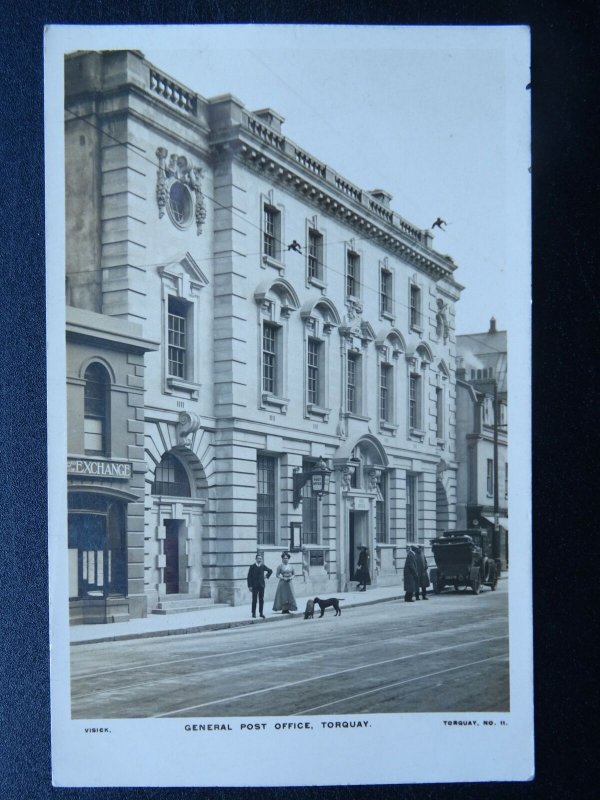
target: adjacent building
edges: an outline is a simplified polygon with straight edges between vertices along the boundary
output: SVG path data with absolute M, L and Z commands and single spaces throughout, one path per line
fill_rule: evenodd
M 456 264 L 433 248 L 433 236 L 397 215 L 386 190 L 362 190 L 285 136 L 282 117 L 269 108 L 251 112 L 232 94 L 207 99 L 161 72 L 136 51 L 78 52 L 66 58 L 65 117 L 69 395 L 69 540 L 72 619 L 85 622 L 83 610 L 93 600 L 107 619 L 141 616 L 177 603 L 248 603 L 246 572 L 258 548 L 273 569 L 283 549 L 291 549 L 299 595 L 351 590 L 359 545 L 367 546 L 374 584 L 401 584 L 405 542 L 427 542 L 442 530 L 455 527 L 457 514 L 456 365 L 455 306 L 462 288 L 454 278 Z M 317 467 L 326 492 L 314 492 L 310 475 Z
M 495 554 L 506 568 L 508 561 L 508 450 L 507 332 L 497 330 L 496 320 L 492 317 L 488 331 L 457 336 L 457 403 L 456 422 L 458 479 L 457 498 L 457 529 L 480 527 L 486 529 L 493 538 Z

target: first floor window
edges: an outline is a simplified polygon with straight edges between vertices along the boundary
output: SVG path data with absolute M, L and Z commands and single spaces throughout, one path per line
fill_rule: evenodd
M 406 533 L 408 542 L 415 542 L 417 534 L 417 475 L 407 475 L 406 482 Z
M 84 377 L 85 382 L 84 391 L 84 449 L 87 454 L 107 454 L 107 433 L 109 412 L 110 380 L 108 373 L 104 366 L 96 362 L 87 367 Z
M 493 459 L 487 459 L 487 492 L 488 496 L 492 496 L 494 492 L 494 464 Z
M 392 402 L 391 404 L 392 394 L 392 365 L 382 363 L 380 367 L 380 420 L 383 422 L 391 422 Z
M 268 323 L 263 323 L 262 347 L 263 353 L 263 374 L 262 379 L 263 387 L 263 391 L 273 394 L 277 394 L 277 383 L 278 379 L 277 368 L 277 347 L 278 329 L 275 325 Z
M 183 379 L 187 378 L 188 333 L 187 328 L 187 320 L 188 304 L 184 301 L 169 295 L 168 302 L 168 372 L 170 376 Z
M 309 404 L 319 405 L 320 399 L 320 385 L 321 377 L 320 372 L 321 364 L 320 366 L 321 343 L 317 339 L 309 338 L 307 348 L 307 382 L 308 394 L 307 399 Z
M 421 418 L 420 409 L 421 404 L 420 393 L 421 389 L 420 384 L 420 376 L 415 374 L 411 374 L 409 380 L 409 424 L 411 429 L 420 429 Z
M 505 463 L 505 479 L 504 484 L 505 482 L 504 490 L 504 494 L 505 498 L 508 498 L 508 463 Z
M 125 505 L 107 496 L 88 493 L 71 493 L 69 497 L 68 534 L 69 566 L 69 596 L 74 599 L 91 596 L 127 595 L 127 558 Z
M 347 411 L 352 414 L 360 414 L 361 410 L 360 403 L 360 356 L 355 353 L 348 353 L 347 362 Z
M 269 456 L 259 455 L 257 459 L 257 544 L 262 545 L 276 545 L 276 492 L 275 488 L 276 458 Z

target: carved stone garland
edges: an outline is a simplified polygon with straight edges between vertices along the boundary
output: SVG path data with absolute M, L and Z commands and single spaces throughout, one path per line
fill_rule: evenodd
M 157 180 L 156 195 L 160 219 L 164 216 L 170 186 L 174 181 L 179 181 L 189 189 L 194 199 L 195 211 L 195 218 L 197 235 L 201 234 L 207 213 L 201 188 L 202 168 L 192 166 L 186 157 L 175 154 L 171 154 L 167 165 L 168 150 L 163 147 L 158 147 L 156 153 L 159 163 L 157 174 Z

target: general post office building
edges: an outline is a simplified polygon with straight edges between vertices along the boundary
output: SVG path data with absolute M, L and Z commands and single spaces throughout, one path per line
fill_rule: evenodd
M 298 596 L 351 591 L 359 545 L 367 546 L 374 585 L 401 585 L 406 542 L 425 542 L 456 523 L 455 306 L 461 293 L 452 259 L 435 251 L 431 232 L 415 227 L 392 210 L 387 191 L 361 189 L 286 137 L 282 117 L 270 108 L 251 112 L 232 94 L 207 99 L 162 73 L 136 51 L 77 52 L 66 58 L 65 110 L 68 398 L 69 578 L 72 622 L 125 620 L 178 604 L 249 603 L 245 575 L 258 549 L 273 569 L 283 549 L 291 549 Z M 267 599 L 275 592 L 275 579 L 268 582 Z

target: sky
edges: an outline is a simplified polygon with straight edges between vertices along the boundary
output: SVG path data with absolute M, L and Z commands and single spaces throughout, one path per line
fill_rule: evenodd
M 418 227 L 429 228 L 438 216 L 448 222 L 444 231 L 435 230 L 434 248 L 456 261 L 455 279 L 466 288 L 457 307 L 456 333 L 487 331 L 491 315 L 496 317 L 499 329 L 506 329 L 510 323 L 512 297 L 529 291 L 530 256 L 529 119 L 529 37 L 524 27 L 244 26 L 96 28 L 92 39 L 85 28 L 74 28 L 73 49 L 124 47 L 140 49 L 154 65 L 206 98 L 230 92 L 251 111 L 269 106 L 285 118 L 283 134 L 362 189 L 383 188 L 392 195 L 391 208 Z

